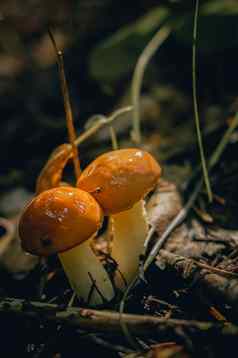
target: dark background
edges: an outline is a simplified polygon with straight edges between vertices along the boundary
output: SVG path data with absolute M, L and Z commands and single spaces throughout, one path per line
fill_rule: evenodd
M 0 190 L 23 185 L 33 190 L 36 177 L 53 148 L 67 140 L 63 105 L 56 62 L 52 47 L 47 35 L 48 25 L 52 28 L 59 45 L 64 48 L 65 66 L 75 118 L 75 124 L 78 132 L 82 131 L 86 120 L 95 113 L 109 113 L 118 106 L 129 87 L 136 60 L 146 44 L 161 24 L 150 29 L 142 36 L 129 32 L 129 36 L 103 51 L 97 50 L 105 41 L 110 40 L 117 31 L 122 31 L 128 25 L 135 25 L 137 20 L 163 6 L 168 10 L 176 28 L 176 21 L 183 17 L 184 24 L 178 31 L 177 28 L 159 50 L 147 70 L 142 93 L 150 95 L 151 88 L 160 89 L 160 86 L 169 86 L 174 92 L 167 99 L 167 107 L 175 105 L 177 93 L 186 96 L 187 104 L 186 111 L 175 109 L 177 118 L 175 122 L 165 115 L 164 124 L 167 120 L 168 131 L 172 134 L 177 120 L 190 123 L 193 119 L 191 95 L 192 75 L 191 65 L 192 23 L 195 1 L 162 1 L 144 0 L 128 2 L 107 0 L 47 1 L 1 1 L 0 5 L 0 111 L 1 115 L 0 128 Z M 234 110 L 237 90 L 237 64 L 238 28 L 237 21 L 238 9 L 235 1 L 202 1 L 200 5 L 198 54 L 197 58 L 198 92 L 202 121 L 207 110 L 214 109 L 220 120 L 218 127 L 224 125 L 228 114 Z M 88 162 L 90 146 L 80 153 L 83 164 Z M 203 15 L 203 7 L 208 5 L 212 8 Z M 196 142 L 195 134 L 192 141 Z

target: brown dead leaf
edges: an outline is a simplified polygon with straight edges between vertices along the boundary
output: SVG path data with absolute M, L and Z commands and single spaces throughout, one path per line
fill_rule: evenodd
M 189 357 L 188 353 L 184 350 L 183 346 L 179 345 L 178 345 L 174 342 L 165 342 L 167 343 L 163 343 L 153 346 L 151 351 L 152 355 L 149 357 L 154 358 L 189 358 Z
M 0 238 L 0 264 L 3 268 L 9 272 L 14 274 L 19 273 L 26 273 L 32 270 L 39 261 L 38 257 L 30 255 L 23 251 L 21 247 L 20 241 L 17 230 L 18 216 L 11 219 L 0 218 L 0 226 L 3 235 Z
M 214 222 L 213 217 L 207 212 L 205 210 L 198 207 L 194 205 L 193 208 L 194 210 L 201 220 L 202 220 L 206 223 L 210 224 Z
M 159 236 L 163 233 L 169 224 L 179 212 L 182 208 L 182 203 L 181 198 L 177 190 L 176 186 L 172 183 L 164 180 L 160 180 L 156 192 L 152 196 L 147 204 L 146 208 L 149 222 L 152 226 L 156 226 L 156 230 Z
M 166 343 L 162 343 L 152 346 L 150 350 L 146 352 L 142 353 L 136 353 L 136 352 L 125 355 L 124 354 L 124 358 L 189 358 L 189 357 L 188 353 L 184 350 L 183 346 L 179 345 L 174 342 L 164 342 Z

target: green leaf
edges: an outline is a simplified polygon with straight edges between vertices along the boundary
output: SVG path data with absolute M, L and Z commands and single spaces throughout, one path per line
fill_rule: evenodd
M 237 0 L 214 0 L 216 1 L 211 1 L 203 6 L 202 8 L 202 12 L 207 15 L 232 15 L 238 15 L 238 4 Z
M 113 85 L 114 82 L 117 81 L 127 74 L 133 69 L 138 57 L 155 32 L 166 20 L 169 16 L 169 12 L 167 8 L 160 6 L 150 11 L 144 16 L 134 23 L 126 26 L 118 31 L 104 42 L 98 45 L 91 53 L 89 64 L 90 73 L 92 77 L 104 85 L 109 84 Z

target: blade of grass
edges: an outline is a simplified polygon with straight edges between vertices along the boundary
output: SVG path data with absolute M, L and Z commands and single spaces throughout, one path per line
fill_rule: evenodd
M 199 6 L 199 0 L 195 0 L 194 26 L 193 27 L 193 35 L 192 58 L 192 78 L 193 98 L 194 114 L 197 137 L 200 155 L 204 181 L 208 197 L 209 202 L 212 202 L 212 193 L 209 176 L 205 157 L 201 131 L 200 124 L 199 114 L 198 109 L 197 94 L 197 90 L 196 67 L 196 55 L 197 33 L 198 16 Z
M 84 132 L 76 139 L 75 143 L 77 146 L 81 144 L 86 140 L 95 134 L 97 131 L 106 126 L 110 126 L 115 120 L 119 119 L 122 115 L 132 111 L 134 107 L 130 106 L 128 106 L 119 109 L 115 111 L 106 118 L 104 115 L 98 115 L 98 119 L 95 123 L 94 125 L 89 128 Z
M 238 111 L 235 115 L 233 120 L 216 148 L 209 161 L 209 168 L 211 168 L 215 166 L 219 160 L 225 148 L 229 141 L 231 136 L 234 131 L 238 126 Z
M 99 115 L 94 115 L 93 117 L 89 118 L 89 121 L 93 121 L 94 124 L 88 128 L 91 130 L 91 128 L 96 128 L 94 127 L 101 123 L 108 123 L 109 130 L 110 136 L 111 141 L 112 149 L 115 150 L 119 149 L 119 143 L 118 145 L 117 135 L 115 130 L 112 124 L 110 124 L 110 116 L 101 115 L 97 114 Z
M 133 74 L 131 91 L 132 97 L 132 104 L 134 109 L 133 112 L 133 119 L 132 140 L 136 143 L 141 143 L 140 114 L 140 95 L 144 73 L 147 65 L 152 57 L 158 49 L 164 42 L 168 37 L 171 32 L 170 27 L 166 26 L 160 28 L 154 36 L 147 45 L 139 57 Z
M 118 150 L 119 148 L 119 146 L 117 138 L 116 132 L 113 126 L 111 126 L 109 127 L 111 140 L 112 145 L 112 149 L 114 150 Z

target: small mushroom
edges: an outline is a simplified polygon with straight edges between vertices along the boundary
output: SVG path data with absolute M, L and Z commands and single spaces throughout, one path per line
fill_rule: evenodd
M 101 263 L 91 250 L 88 239 L 92 238 L 97 232 L 101 226 L 103 218 L 103 212 L 96 200 L 88 193 L 76 188 L 64 186 L 44 191 L 33 199 L 25 209 L 22 214 L 19 224 L 19 234 L 22 242 L 22 246 L 24 250 L 38 256 L 48 256 L 57 253 L 60 259 L 72 287 L 76 291 L 77 295 L 93 305 L 103 303 L 112 299 L 114 294 L 111 282 Z
M 82 173 L 77 182 L 77 187 L 90 193 L 94 196 L 103 209 L 106 215 L 110 215 L 111 232 L 113 236 L 113 241 L 112 256 L 117 262 L 119 269 L 128 284 L 132 281 L 138 270 L 140 254 L 143 252 L 143 246 L 148 230 L 148 226 L 143 198 L 154 188 L 157 183 L 161 173 L 161 168 L 155 159 L 147 152 L 140 149 L 132 148 L 112 151 L 104 154 L 95 159 Z M 119 288 L 123 289 L 124 284 Z

